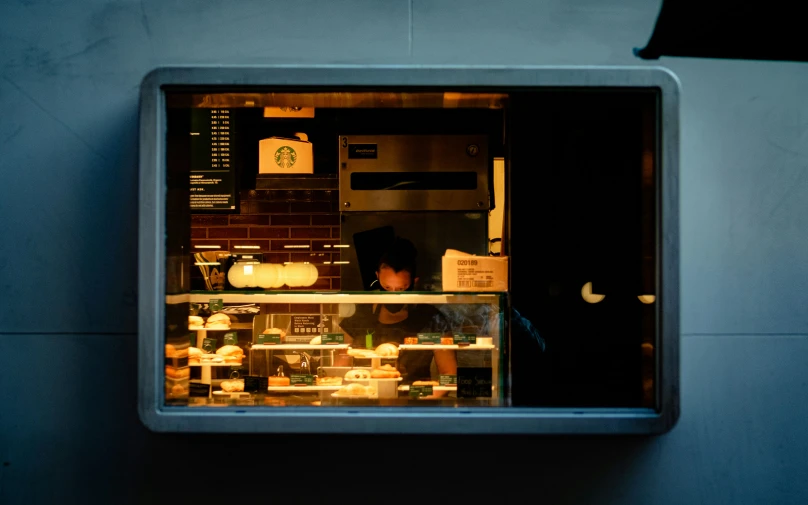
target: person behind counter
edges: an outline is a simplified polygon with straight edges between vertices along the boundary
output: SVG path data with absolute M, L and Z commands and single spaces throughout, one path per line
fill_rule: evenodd
M 385 296 L 392 303 L 357 304 L 355 314 L 339 322 L 347 343 L 356 348 L 376 347 L 383 343 L 403 344 L 405 337 L 413 337 L 422 332 L 451 333 L 450 324 L 438 309 L 428 304 L 398 304 L 395 296 Z M 418 281 L 416 263 L 417 250 L 410 240 L 398 237 L 378 261 L 376 272 L 377 279 L 373 285 L 377 290 L 394 292 L 413 291 Z M 430 380 L 432 359 L 434 359 L 438 374 L 457 375 L 457 360 L 454 350 L 415 351 L 407 350 L 399 353 L 398 369 L 402 376 L 404 385 L 417 380 Z

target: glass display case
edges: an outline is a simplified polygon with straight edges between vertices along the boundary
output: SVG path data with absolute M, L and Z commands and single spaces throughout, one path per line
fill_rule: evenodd
M 660 68 L 546 68 L 268 67 L 248 68 L 164 68 L 150 73 L 142 82 L 140 127 L 139 410 L 142 421 L 156 431 L 306 433 L 662 433 L 672 428 L 679 416 L 678 179 L 678 80 Z

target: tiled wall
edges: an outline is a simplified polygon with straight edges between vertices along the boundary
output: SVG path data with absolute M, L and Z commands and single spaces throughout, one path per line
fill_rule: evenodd
M 285 286 L 277 290 L 340 290 L 340 266 L 332 263 L 340 260 L 340 252 L 332 246 L 339 244 L 340 228 L 337 190 L 308 190 L 304 189 L 264 190 L 244 190 L 240 194 L 240 213 L 231 215 L 193 214 L 191 224 L 191 245 L 215 245 L 235 253 L 263 253 L 263 263 L 308 262 L 317 266 L 319 277 L 315 284 L 307 287 L 290 288 Z M 234 246 L 258 246 L 258 249 L 239 249 Z M 193 249 L 199 251 L 210 249 Z

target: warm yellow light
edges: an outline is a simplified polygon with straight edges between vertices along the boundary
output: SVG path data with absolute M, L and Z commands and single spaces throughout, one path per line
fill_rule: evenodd
M 649 294 L 645 294 L 643 295 L 639 295 L 638 298 L 643 304 L 653 304 L 655 300 L 655 295 Z
M 602 294 L 596 294 L 592 292 L 592 282 L 588 282 L 583 285 L 581 290 L 581 294 L 583 299 L 588 303 L 594 304 L 602 301 L 606 296 Z

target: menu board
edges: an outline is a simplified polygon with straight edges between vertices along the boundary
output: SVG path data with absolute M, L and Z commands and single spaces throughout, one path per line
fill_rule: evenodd
M 210 211 L 236 211 L 237 202 L 236 173 L 231 157 L 232 138 L 231 133 L 231 115 L 229 109 L 191 109 L 190 150 L 191 165 L 190 170 L 190 211 L 196 213 Z

